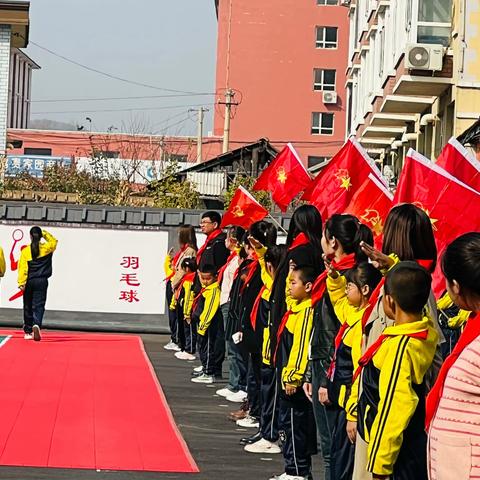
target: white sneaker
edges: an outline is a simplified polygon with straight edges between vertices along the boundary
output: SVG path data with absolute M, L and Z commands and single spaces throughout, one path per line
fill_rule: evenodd
M 244 419 L 238 420 L 237 419 L 236 425 L 241 427 L 248 428 L 259 428 L 259 420 L 258 420 L 254 418 L 249 415 L 247 415 Z
M 31 340 L 33 339 L 33 335 L 28 333 L 25 333 L 24 335 L 24 339 L 27 340 Z
M 284 474 L 274 476 L 269 479 L 270 480 L 307 480 L 310 478 L 307 476 L 300 476 L 290 475 L 286 473 L 282 473 Z
M 193 371 L 197 373 L 199 373 L 203 371 L 203 366 L 201 365 L 199 366 L 194 368 Z
M 228 388 L 223 388 L 216 391 L 217 396 L 218 395 L 226 398 L 227 397 L 233 394 L 235 392 L 233 392 Z
M 241 403 L 246 400 L 247 396 L 248 396 L 246 392 L 241 390 L 237 391 L 239 392 L 232 393 L 226 397 L 227 400 L 236 403 Z
M 182 360 L 195 360 L 196 357 L 193 355 L 187 352 L 183 351 L 177 351 L 179 352 L 175 352 L 175 357 Z
M 170 340 L 163 348 L 167 350 L 178 351 L 177 349 L 179 348 L 174 342 Z
M 281 453 L 281 449 L 278 445 L 263 438 L 252 444 L 247 444 L 244 448 L 245 451 L 252 453 L 278 454 Z
M 209 375 L 202 374 L 200 376 L 192 378 L 191 381 L 195 383 L 199 383 L 210 384 L 214 383 L 214 377 Z
M 34 341 L 40 341 L 41 339 L 40 327 L 38 325 L 34 325 L 33 328 L 33 337 Z

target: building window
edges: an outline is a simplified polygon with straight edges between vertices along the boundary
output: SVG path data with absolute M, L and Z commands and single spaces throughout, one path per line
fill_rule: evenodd
M 332 27 L 316 26 L 316 48 L 326 48 L 328 49 L 337 48 L 337 27 Z
M 314 68 L 314 91 L 335 91 L 336 70 L 329 70 Z
M 327 163 L 329 159 L 329 157 L 321 156 L 308 156 L 308 168 L 310 168 Z
M 317 0 L 317 5 L 338 5 L 338 0 Z
M 419 0 L 418 13 L 417 41 L 420 43 L 435 44 L 441 44 L 445 47 L 448 47 L 450 43 L 452 15 L 452 0 Z
M 313 112 L 312 115 L 312 121 L 311 134 L 316 135 L 333 135 L 334 113 L 327 113 Z

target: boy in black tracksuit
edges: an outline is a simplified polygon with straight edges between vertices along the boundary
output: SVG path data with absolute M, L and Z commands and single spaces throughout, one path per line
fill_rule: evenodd
M 220 324 L 224 321 L 220 309 L 220 289 L 217 281 L 216 270 L 213 265 L 205 265 L 199 269 L 199 277 L 201 282 L 202 288 L 193 302 L 192 308 L 191 321 L 197 325 L 197 338 L 199 350 L 203 371 L 201 375 L 190 380 L 195 383 L 214 383 L 215 365 L 215 344 Z
M 304 376 L 308 361 L 308 349 L 313 320 L 313 310 L 311 306 L 311 295 L 313 283 L 317 275 L 316 271 L 311 267 L 296 266 L 289 276 L 290 291 L 287 300 L 287 311 L 282 319 L 277 332 L 277 339 L 274 358 L 279 384 L 282 388 L 280 394 L 280 437 L 283 441 L 283 452 L 285 463 L 285 473 L 279 476 L 270 477 L 273 480 L 293 477 L 306 480 L 311 479 L 311 455 L 316 453 L 316 432 L 312 406 L 303 390 Z

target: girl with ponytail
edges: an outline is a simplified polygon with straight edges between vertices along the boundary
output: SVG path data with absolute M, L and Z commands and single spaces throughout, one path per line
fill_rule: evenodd
M 52 257 L 57 245 L 57 241 L 51 234 L 37 226 L 33 226 L 30 231 L 31 244 L 23 249 L 20 256 L 18 272 L 18 282 L 19 288 L 23 290 L 24 314 L 24 338 L 28 340 L 33 338 L 36 341 L 41 340 L 41 330 L 45 307 L 48 285 L 48 279 L 52 274 Z

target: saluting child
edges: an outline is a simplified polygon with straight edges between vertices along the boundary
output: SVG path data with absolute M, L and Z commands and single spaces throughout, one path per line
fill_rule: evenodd
M 394 325 L 387 327 L 379 338 L 366 352 L 359 362 L 362 370 L 362 391 L 358 404 L 358 431 L 362 439 L 368 443 L 367 460 L 367 471 L 371 473 L 374 479 L 427 480 L 426 454 L 427 440 L 425 429 L 425 402 L 426 390 L 424 376 L 431 365 L 438 345 L 438 333 L 431 320 L 423 311 L 429 297 L 431 286 L 431 276 L 428 271 L 412 260 L 399 263 L 387 273 L 384 286 L 383 307 L 386 315 L 394 320 Z
M 362 319 L 369 302 L 370 296 L 382 279 L 382 275 L 379 270 L 367 262 L 363 262 L 348 270 L 342 276 L 325 257 L 325 262 L 328 274 L 326 282 L 328 293 L 336 315 L 340 322 L 341 326 L 335 340 L 335 351 L 333 360 L 328 373 L 328 397 L 331 403 L 331 418 L 335 418 L 330 456 L 331 460 L 330 469 L 330 480 L 348 480 L 352 478 L 354 462 L 354 445 L 357 428 L 357 413 L 358 381 L 353 382 L 353 376 L 361 356 L 362 328 Z
M 217 270 L 215 266 L 210 264 L 203 264 L 199 270 L 199 277 L 202 288 L 193 301 L 191 312 L 191 320 L 197 327 L 197 337 L 198 345 L 202 367 L 202 374 L 190 380 L 195 383 L 204 383 L 209 384 L 214 383 L 215 367 L 215 361 L 214 348 L 220 324 L 223 320 L 220 308 L 220 296 L 221 292 L 217 280 Z

